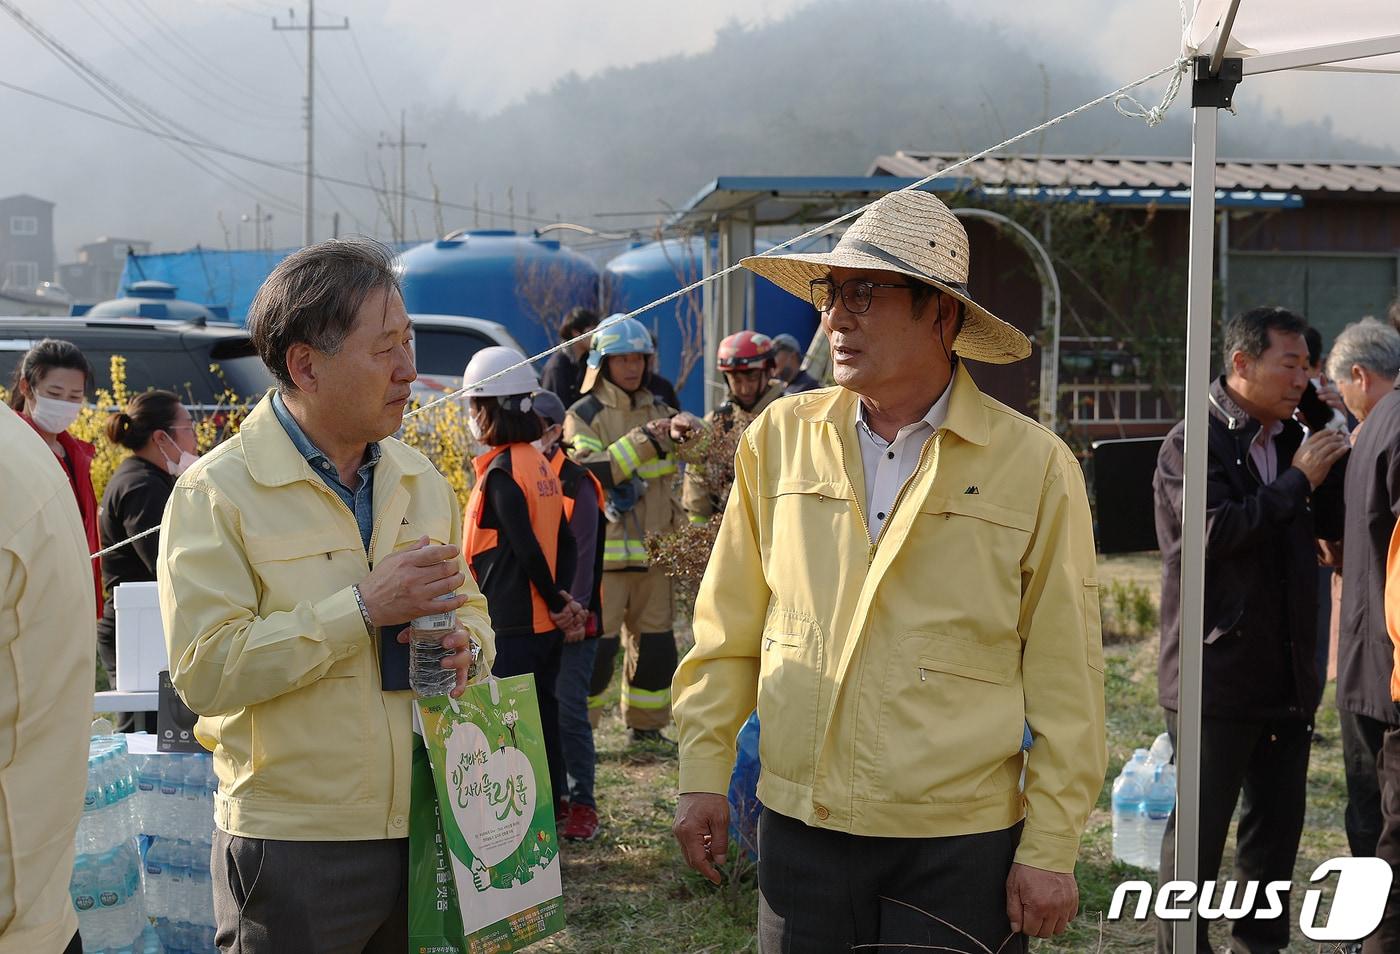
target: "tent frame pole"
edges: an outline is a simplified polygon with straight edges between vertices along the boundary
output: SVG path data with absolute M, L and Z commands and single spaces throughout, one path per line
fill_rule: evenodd
M 1211 75 L 1207 57 L 1198 57 L 1192 94 L 1193 118 L 1192 172 L 1189 229 L 1186 371 L 1181 559 L 1180 657 L 1176 755 L 1178 788 L 1174 879 L 1199 884 L 1200 771 L 1206 533 L 1206 492 L 1213 309 L 1218 111 L 1229 106 L 1242 71 L 1239 58 L 1224 59 L 1219 75 Z M 1196 913 L 1189 917 L 1172 925 L 1173 949 L 1177 954 L 1196 953 Z

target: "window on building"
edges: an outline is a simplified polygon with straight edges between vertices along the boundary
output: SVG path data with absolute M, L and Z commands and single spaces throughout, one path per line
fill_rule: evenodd
M 37 287 L 39 283 L 39 265 L 34 262 L 11 262 L 6 264 L 0 285 L 18 289 L 31 290 Z
M 39 232 L 39 221 L 37 216 L 10 216 L 10 234 L 16 236 L 37 236 Z

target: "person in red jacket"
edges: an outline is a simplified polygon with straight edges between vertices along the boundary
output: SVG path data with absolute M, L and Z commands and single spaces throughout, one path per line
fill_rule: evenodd
M 91 464 L 96 451 L 92 444 L 77 438 L 67 432 L 81 411 L 87 391 L 93 382 L 93 369 L 77 345 L 64 340 L 47 338 L 38 342 L 26 353 L 17 370 L 11 391 L 10 405 L 43 439 L 60 463 L 74 493 L 91 554 L 98 550 L 98 507 L 91 479 Z M 102 616 L 103 594 L 98 563 L 93 561 L 92 569 L 96 599 L 95 615 Z

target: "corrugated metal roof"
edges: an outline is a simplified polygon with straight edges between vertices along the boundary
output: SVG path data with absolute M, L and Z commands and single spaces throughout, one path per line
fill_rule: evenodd
M 1189 189 L 1191 164 L 1188 159 L 1164 157 L 1058 156 L 989 156 L 959 169 L 955 175 L 971 178 L 985 185 L 1098 188 Z M 1381 193 L 1400 194 L 1400 165 L 1364 162 L 1269 161 L 1221 160 L 1217 165 L 1217 188 L 1288 192 Z M 901 150 L 893 155 L 879 156 L 872 165 L 869 174 L 921 178 L 964 158 L 960 154 Z

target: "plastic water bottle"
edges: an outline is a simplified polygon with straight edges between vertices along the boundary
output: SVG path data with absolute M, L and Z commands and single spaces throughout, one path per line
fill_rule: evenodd
M 95 855 L 99 852 L 98 841 L 99 814 L 104 804 L 104 795 L 100 778 L 100 761 L 89 757 L 88 772 L 84 794 L 83 810 L 79 823 L 76 842 L 76 850 L 79 855 Z
M 213 823 L 212 812 L 206 809 L 207 782 L 205 766 L 206 756 L 192 755 L 185 758 L 183 786 L 183 828 L 185 836 L 193 839 L 197 833 L 206 828 L 212 829 Z
M 99 925 L 98 932 L 101 948 L 117 947 L 131 939 L 124 936 L 125 928 L 129 922 L 125 905 L 128 901 L 125 876 L 121 869 L 116 851 L 110 851 L 98 857 L 97 874 Z
M 1132 865 L 1141 865 L 1144 845 L 1144 824 L 1143 803 L 1146 793 L 1142 777 L 1132 764 L 1125 766 L 1113 785 L 1111 801 L 1112 807 L 1112 828 L 1113 854 L 1116 859 Z
M 1149 751 L 1149 755 L 1152 761 L 1159 765 L 1171 764 L 1174 753 L 1170 737 L 1167 732 L 1162 732 L 1154 741 Z
M 146 902 L 147 912 L 152 917 L 163 918 L 168 916 L 167 900 L 168 896 L 168 870 L 171 860 L 171 849 L 174 843 L 165 837 L 157 837 L 147 851 L 145 861 L 144 893 Z
M 151 827 L 155 822 L 158 806 L 160 783 L 160 774 L 162 757 L 157 755 L 149 755 L 139 759 L 136 771 L 137 794 L 135 806 L 138 832 L 151 834 Z
M 155 830 L 151 834 L 169 838 L 174 836 L 178 829 L 179 814 L 183 797 L 183 766 L 179 756 L 169 755 L 161 757 L 162 763 L 160 771 L 160 795 L 156 812 Z
M 1154 871 L 1159 869 L 1161 848 L 1169 817 L 1175 805 L 1176 791 L 1175 768 L 1170 765 L 1164 765 L 1160 769 L 1155 780 L 1147 789 L 1143 803 L 1144 809 L 1144 867 Z
M 417 697 L 424 698 L 445 695 L 456 686 L 456 670 L 441 667 L 442 661 L 455 653 L 442 645 L 442 640 L 458 625 L 455 610 L 416 617 L 410 624 L 410 684 Z M 453 600 L 456 593 L 440 595 L 439 600 Z
M 88 947 L 98 949 L 99 945 L 98 932 L 99 928 L 98 891 L 92 856 L 88 854 L 79 854 L 75 858 L 72 874 L 70 880 L 70 893 L 79 921 L 79 929 Z

